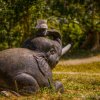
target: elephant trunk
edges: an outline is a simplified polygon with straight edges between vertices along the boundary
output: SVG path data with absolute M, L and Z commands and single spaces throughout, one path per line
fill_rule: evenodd
M 60 55 L 64 55 L 71 47 L 71 44 L 69 44 L 62 49 L 62 54 Z

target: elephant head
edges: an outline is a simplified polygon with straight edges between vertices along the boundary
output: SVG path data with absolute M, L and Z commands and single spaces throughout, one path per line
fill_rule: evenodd
M 68 51 L 70 47 L 70 45 L 66 46 L 63 50 L 62 47 L 61 36 L 59 32 L 54 30 L 49 30 L 51 31 L 47 31 L 46 36 L 50 37 L 49 38 L 43 37 L 37 37 L 31 40 L 31 49 L 37 51 L 37 52 L 41 52 L 44 53 L 45 57 L 46 57 L 47 61 L 51 68 L 54 68 L 58 62 L 61 56 L 62 55 Z

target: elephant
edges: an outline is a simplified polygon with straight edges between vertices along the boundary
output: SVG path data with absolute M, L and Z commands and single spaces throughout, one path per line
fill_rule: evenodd
M 36 35 L 38 36 L 32 39 L 33 38 L 31 38 L 25 41 L 22 47 L 25 48 L 26 48 L 37 51 L 45 53 L 45 55 L 46 55 L 48 59 L 48 63 L 52 64 L 49 66 L 55 67 L 55 66 L 58 62 L 60 58 L 62 51 L 62 45 L 61 36 L 59 32 L 55 30 L 48 30 L 45 35 L 43 34 L 39 35 L 41 34 Z M 48 39 L 47 36 L 51 38 L 53 39 Z
M 52 70 L 57 64 L 60 58 L 64 53 L 68 51 L 71 45 L 70 44 L 66 46 L 66 47 L 62 49 L 62 45 L 61 40 L 59 37 L 60 35 L 57 36 L 57 37 L 52 40 L 48 38 L 44 37 L 37 37 L 32 40 L 32 47 L 31 49 L 27 48 L 14 48 L 8 49 L 1 51 L 0 52 L 0 86 L 6 85 L 4 86 L 6 86 L 12 90 L 16 91 L 23 94 L 24 93 L 29 93 L 37 92 L 41 88 L 46 87 L 50 88 L 53 86 L 56 92 L 57 91 L 63 92 L 64 90 L 64 88 L 61 82 L 58 81 L 54 82 L 52 78 Z

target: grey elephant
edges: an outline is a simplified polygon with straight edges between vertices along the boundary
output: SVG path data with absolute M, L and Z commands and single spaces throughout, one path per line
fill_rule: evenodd
M 32 45 L 34 48 L 32 47 L 32 49 L 24 48 L 15 48 L 4 50 L 0 52 L 0 86 L 6 85 L 11 89 L 18 92 L 22 93 L 24 92 L 28 93 L 32 93 L 38 91 L 40 88 L 45 87 L 51 88 L 52 85 L 55 89 L 57 91 L 63 92 L 63 88 L 64 90 L 62 83 L 58 81 L 54 82 L 52 79 L 52 69 L 55 67 L 59 60 L 62 54 L 63 55 L 70 47 L 70 45 L 68 45 L 64 48 L 62 50 L 61 38 L 59 37 L 60 35 L 57 36 L 53 40 L 43 37 L 38 37 L 32 40 Z
M 43 34 L 38 36 L 34 38 L 30 38 L 25 41 L 22 46 L 24 48 L 28 48 L 28 49 L 36 51 L 41 52 L 47 57 L 48 61 L 49 64 L 53 64 L 49 66 L 54 67 L 55 67 L 55 66 L 58 62 L 60 58 L 62 51 L 62 45 L 61 36 L 59 32 L 55 30 L 48 30 L 45 35 Z M 49 39 L 47 38 L 48 36 L 49 38 Z M 50 39 L 51 37 L 53 39 Z M 58 55 L 55 55 L 56 54 Z

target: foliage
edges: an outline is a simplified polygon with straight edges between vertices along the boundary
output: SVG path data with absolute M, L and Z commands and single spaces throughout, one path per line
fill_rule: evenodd
M 61 31 L 62 38 L 63 42 L 63 45 L 65 45 L 69 42 L 73 42 L 74 46 L 72 47 L 77 48 L 79 48 L 87 36 L 88 31 L 92 29 L 92 30 L 96 32 L 100 32 L 100 24 L 99 20 L 100 12 L 99 14 L 100 9 L 99 4 L 100 6 L 100 2 L 98 2 L 98 0 L 57 0 L 8 0 L 10 1 L 4 0 L 0 0 L 0 50 L 13 47 L 20 47 L 23 41 L 28 37 L 32 35 L 34 35 L 35 31 L 34 26 L 35 28 L 36 21 L 39 19 L 47 19 L 48 21 L 49 28 L 54 28 Z

